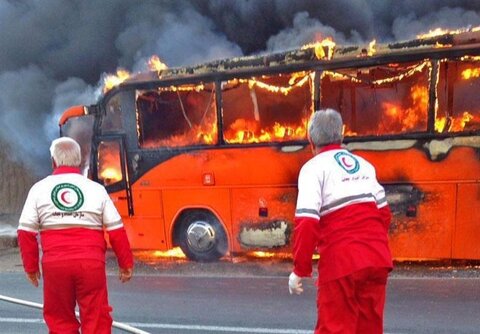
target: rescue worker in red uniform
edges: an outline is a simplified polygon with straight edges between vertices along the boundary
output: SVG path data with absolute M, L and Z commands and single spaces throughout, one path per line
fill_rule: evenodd
M 103 186 L 86 178 L 80 173 L 81 151 L 79 144 L 71 138 L 63 137 L 53 141 L 50 148 L 53 169 L 53 175 L 48 176 L 33 185 L 29 192 L 19 221 L 18 238 L 23 264 L 27 278 L 37 288 L 40 280 L 39 260 L 39 248 L 36 235 L 40 234 L 42 257 L 41 261 L 44 284 L 44 319 L 51 334 L 78 334 L 81 327 L 81 334 L 102 334 L 111 333 L 113 320 L 110 314 L 112 310 L 108 302 L 105 264 L 106 242 L 103 234 L 106 229 L 110 243 L 117 258 L 119 267 L 119 277 L 122 282 L 130 281 L 133 271 L 133 258 L 128 239 L 120 216 Z M 75 318 L 75 304 L 79 304 L 80 322 Z
M 383 317 L 387 277 L 393 266 L 388 241 L 388 231 L 391 215 L 383 187 L 378 183 L 374 167 L 364 159 L 348 151 L 341 145 L 343 138 L 343 122 L 340 114 L 332 108 L 318 111 L 312 115 L 308 128 L 308 136 L 315 155 L 301 169 L 298 180 L 298 195 L 295 216 L 294 241 L 293 250 L 294 268 L 289 277 L 289 290 L 291 294 L 301 294 L 303 290 L 301 282 L 303 278 L 312 276 L 312 256 L 316 248 L 320 256 L 318 264 L 317 322 L 314 334 L 383 334 Z

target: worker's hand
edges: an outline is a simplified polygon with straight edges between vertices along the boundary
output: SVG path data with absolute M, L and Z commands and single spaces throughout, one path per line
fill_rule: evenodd
M 289 277 L 289 283 L 288 281 L 289 290 L 290 294 L 294 294 L 300 295 L 303 291 L 302 284 L 301 282 L 302 278 L 297 275 L 293 272 L 292 272 Z
M 119 271 L 119 278 L 122 283 L 124 283 L 130 280 L 133 275 L 133 268 L 120 268 Z
M 39 271 L 32 273 L 26 273 L 26 276 L 27 278 L 33 286 L 38 287 L 39 283 L 40 277 L 41 276 Z

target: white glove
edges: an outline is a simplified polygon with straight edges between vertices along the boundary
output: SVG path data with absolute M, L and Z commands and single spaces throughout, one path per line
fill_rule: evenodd
M 289 277 L 289 283 L 288 281 L 289 290 L 290 294 L 294 294 L 300 295 L 303 291 L 302 284 L 301 282 L 302 278 L 298 276 L 293 272 L 292 272 Z

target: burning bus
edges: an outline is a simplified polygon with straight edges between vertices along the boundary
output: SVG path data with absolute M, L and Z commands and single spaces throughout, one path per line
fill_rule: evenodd
M 280 53 L 221 60 L 192 67 L 170 69 L 158 65 L 152 71 L 124 78 L 107 90 L 96 105 L 71 107 L 60 118 L 61 133 L 79 139 L 87 155 L 88 176 L 105 185 L 123 218 L 133 249 L 164 250 L 179 246 L 189 259 L 201 261 L 216 260 L 225 255 L 260 251 L 278 254 L 290 252 L 296 196 L 296 183 L 299 169 L 311 156 L 306 134 L 307 120 L 315 110 L 328 107 L 340 110 L 345 123 L 345 146 L 375 164 L 380 182 L 385 186 L 394 216 L 389 233 L 392 251 L 395 259 L 480 259 L 480 93 L 480 31 L 474 30 L 446 32 L 409 41 L 381 45 L 337 46 L 331 39 Z M 89 136 L 78 130 L 78 124 L 90 129 Z

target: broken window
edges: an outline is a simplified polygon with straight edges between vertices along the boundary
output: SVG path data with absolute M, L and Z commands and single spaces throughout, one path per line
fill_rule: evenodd
M 445 61 L 440 64 L 439 80 L 437 92 L 438 98 L 438 106 L 435 123 L 435 131 L 441 133 L 480 130 L 480 59 L 467 59 L 463 61 Z
M 345 136 L 366 136 L 389 135 L 426 131 L 427 127 L 428 101 L 428 82 L 430 65 L 427 61 L 421 63 L 393 64 L 364 68 L 354 68 L 323 72 L 321 83 L 321 108 L 332 108 L 338 110 L 342 115 L 345 126 Z
M 83 116 L 70 118 L 62 127 L 62 132 L 64 136 L 70 137 L 76 140 L 79 144 L 81 148 L 82 159 L 81 168 L 83 175 L 89 175 L 90 171 L 89 169 L 90 165 L 91 144 L 93 136 L 94 115 L 85 115 Z
M 308 118 L 312 112 L 312 86 L 311 73 L 301 72 L 303 73 L 292 73 L 246 79 L 235 79 L 222 83 L 222 104 L 224 139 L 226 143 L 236 144 L 241 143 L 282 142 L 306 139 L 306 125 Z
M 121 103 L 122 93 L 118 93 L 110 98 L 106 106 L 106 115 L 102 118 L 102 122 L 101 126 L 102 132 L 117 131 L 123 130 L 122 109 L 121 110 L 122 101 Z
M 196 145 L 215 144 L 217 140 L 217 121 L 215 103 L 215 90 L 213 84 L 201 84 L 166 87 L 161 87 L 156 89 L 136 91 L 137 125 L 139 144 L 141 148 L 178 147 Z
M 121 164 L 120 143 L 117 141 L 101 141 L 98 146 L 98 156 L 97 160 L 98 162 L 97 171 L 98 173 L 97 178 L 103 185 L 107 186 L 118 182 L 123 179 L 122 172 Z

